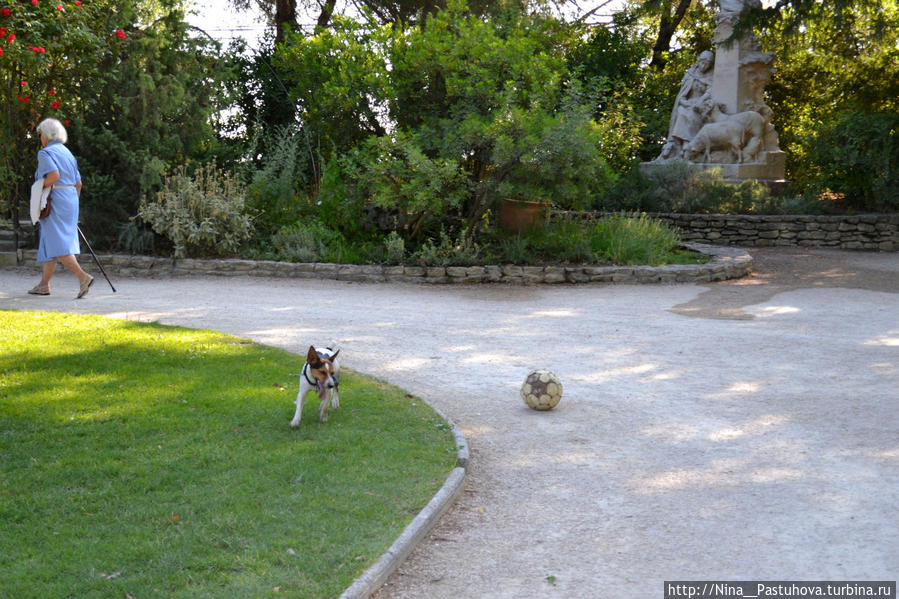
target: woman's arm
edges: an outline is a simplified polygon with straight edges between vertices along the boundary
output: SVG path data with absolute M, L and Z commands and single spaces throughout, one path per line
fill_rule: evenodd
M 60 174 L 58 170 L 54 171 L 50 171 L 44 178 L 43 187 L 49 187 L 55 184 L 60 178 Z

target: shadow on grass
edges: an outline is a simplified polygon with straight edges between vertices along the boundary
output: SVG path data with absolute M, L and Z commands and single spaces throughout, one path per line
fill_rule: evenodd
M 4 523 L 5 549 L 0 555 L 5 591 L 14 596 L 121 596 L 252 597 L 278 590 L 300 597 L 335 596 L 385 550 L 443 482 L 456 460 L 452 438 L 442 420 L 422 402 L 388 386 L 344 370 L 340 407 L 324 425 L 316 421 L 317 401 L 309 401 L 300 430 L 289 429 L 300 357 L 217 333 L 118 321 L 87 316 L 0 312 L 2 352 L 0 359 L 0 516 Z

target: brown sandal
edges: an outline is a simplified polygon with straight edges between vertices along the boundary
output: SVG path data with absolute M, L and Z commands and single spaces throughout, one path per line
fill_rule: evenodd
M 93 283 L 95 278 L 89 275 L 86 279 L 82 280 L 80 284 L 80 289 L 77 298 L 78 300 L 87 294 L 90 287 Z
M 34 287 L 28 291 L 28 294 L 37 295 L 41 295 L 43 296 L 50 295 L 49 286 L 39 284 Z

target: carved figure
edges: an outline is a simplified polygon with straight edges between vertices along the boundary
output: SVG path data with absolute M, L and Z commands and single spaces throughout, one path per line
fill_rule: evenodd
M 780 151 L 777 133 L 772 123 L 772 110 L 765 104 L 764 91 L 771 78 L 773 54 L 763 51 L 756 36 L 747 32 L 732 40 L 734 28 L 745 12 L 761 7 L 761 0 L 718 0 L 717 24 L 713 40 L 716 52 L 704 51 L 684 76 L 671 113 L 667 138 L 660 154 L 653 162 L 645 165 L 648 171 L 667 161 L 684 160 L 702 165 L 720 165 L 729 179 L 753 178 L 780 181 L 784 174 L 784 154 Z
M 658 160 L 670 160 L 682 157 L 684 145 L 691 140 L 701 127 L 703 123 L 703 118 L 701 114 L 710 98 L 714 61 L 714 54 L 709 51 L 705 51 L 700 54 L 696 64 L 688 69 L 683 78 L 670 118 L 668 139 Z
M 726 121 L 705 124 L 689 143 L 685 146 L 684 153 L 686 160 L 695 161 L 700 155 L 704 155 L 703 163 L 710 163 L 710 155 L 713 150 L 723 150 L 736 155 L 738 163 L 742 161 L 742 151 L 743 129 L 739 123 Z
M 749 162 L 755 159 L 762 147 L 765 127 L 765 119 L 759 112 L 747 111 L 729 115 L 723 113 L 718 105 L 714 105 L 707 116 L 711 120 L 704 125 L 685 148 L 685 157 L 692 161 L 700 155 L 704 155 L 704 162 L 709 163 L 712 150 L 724 150 L 735 156 L 737 163 Z
M 719 21 L 724 20 L 730 22 L 731 24 L 735 22 L 739 16 L 749 8 L 758 8 L 762 6 L 761 0 L 718 0 L 719 11 L 716 15 Z
M 707 121 L 715 123 L 725 121 L 738 123 L 743 129 L 743 136 L 741 144 L 741 157 L 739 162 L 750 162 L 756 159 L 759 153 L 764 147 L 766 128 L 769 119 L 759 111 L 751 110 L 729 115 L 724 113 L 722 104 L 714 104 L 707 115 Z

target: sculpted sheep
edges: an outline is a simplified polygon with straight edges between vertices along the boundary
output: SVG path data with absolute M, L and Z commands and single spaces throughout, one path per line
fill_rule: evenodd
M 704 162 L 708 163 L 710 159 L 710 151 L 715 150 L 727 150 L 736 153 L 738 163 L 742 161 L 743 126 L 736 122 L 723 121 L 716 123 L 708 123 L 702 126 L 698 133 L 685 147 L 685 157 L 692 162 L 700 155 L 704 154 Z
M 717 122 L 705 123 L 685 148 L 685 157 L 691 161 L 704 154 L 704 162 L 709 163 L 711 150 L 726 150 L 735 154 L 739 163 L 750 160 L 755 158 L 759 150 L 764 128 L 764 117 L 756 111 L 747 111 L 729 115 L 722 114 L 717 107 L 712 111 L 711 117 Z

